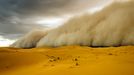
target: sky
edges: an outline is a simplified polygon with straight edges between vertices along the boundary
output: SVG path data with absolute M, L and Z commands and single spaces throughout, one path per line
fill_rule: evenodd
M 102 9 L 104 6 L 113 1 L 114 0 L 0 0 L 0 46 L 7 46 L 13 42 L 19 37 L 31 30 L 33 29 L 42 28 L 57 27 L 67 21 L 70 17 L 88 12 L 89 13 L 93 13 L 98 10 Z

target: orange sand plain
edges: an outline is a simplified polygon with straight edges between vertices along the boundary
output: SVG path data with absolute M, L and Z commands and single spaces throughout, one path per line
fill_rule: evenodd
M 88 47 L 72 46 L 65 46 L 67 47 L 51 48 L 40 48 L 26 49 L 8 48 L 0 48 L 0 75 L 134 75 L 134 46 L 113 47 L 105 48 L 92 48 Z

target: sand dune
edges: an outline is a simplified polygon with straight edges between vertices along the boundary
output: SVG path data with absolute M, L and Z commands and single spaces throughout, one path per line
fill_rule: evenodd
M 67 47 L 51 48 L 39 48 L 27 49 L 9 48 L 0 48 L 0 75 L 134 75 L 134 46 L 115 47 L 103 48 L 92 48 L 88 47 L 72 46 L 65 46 Z

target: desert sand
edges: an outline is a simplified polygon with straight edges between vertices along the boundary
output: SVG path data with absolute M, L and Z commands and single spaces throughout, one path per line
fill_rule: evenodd
M 38 48 L 28 49 L 10 48 L 0 48 L 0 75 L 134 75 L 134 46 L 130 46 L 114 47 L 97 48 L 93 48 L 84 46 L 85 47 L 77 46 L 65 46 L 67 47 L 49 48 Z

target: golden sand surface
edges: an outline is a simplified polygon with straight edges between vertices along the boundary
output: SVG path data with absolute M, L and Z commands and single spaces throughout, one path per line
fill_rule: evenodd
M 130 46 L 114 47 L 99 48 L 95 48 L 76 46 L 65 46 L 67 47 L 51 48 L 39 48 L 27 49 L 9 48 L 0 48 L 0 75 L 134 75 L 134 46 Z

